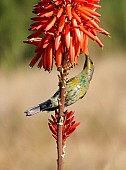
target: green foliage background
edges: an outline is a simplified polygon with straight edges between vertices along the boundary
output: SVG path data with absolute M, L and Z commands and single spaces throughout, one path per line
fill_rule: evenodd
M 6 0 L 1 0 L 0 3 L 0 38 L 1 36 L 0 43 L 0 66 L 9 67 L 14 67 L 23 62 L 31 58 L 34 54 L 34 47 L 29 45 L 23 44 L 23 40 L 27 39 L 27 37 L 30 33 L 28 29 L 31 23 L 30 18 L 35 14 L 32 14 L 32 6 L 38 2 L 39 1 L 33 0 L 19 0 L 21 1 L 15 0 L 11 1 L 13 0 L 4 1 Z M 101 2 L 102 8 L 97 11 L 102 14 L 101 19 L 101 23 L 99 24 L 111 34 L 111 39 L 107 38 L 109 37 L 100 36 L 102 41 L 105 45 L 104 49 L 101 54 L 103 54 L 109 51 L 113 53 L 119 50 L 124 51 L 125 51 L 126 41 L 126 9 L 125 11 L 126 1 L 124 0 L 119 1 L 117 0 L 112 1 L 108 0 L 102 0 Z M 93 53 L 98 53 L 102 50 L 96 45 L 95 44 L 91 42 L 92 49 L 91 47 L 91 49 Z

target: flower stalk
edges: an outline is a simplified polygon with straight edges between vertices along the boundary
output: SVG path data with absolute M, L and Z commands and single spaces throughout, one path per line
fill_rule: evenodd
M 57 129 L 57 152 L 58 156 L 57 163 L 57 170 L 63 170 L 63 147 L 62 130 L 64 118 L 64 112 L 63 114 L 64 110 L 65 97 L 66 89 L 66 84 L 64 74 L 63 75 L 61 71 L 60 73 L 60 76 L 61 80 L 59 84 L 60 95 L 59 104 L 59 112 L 58 116 Z
M 66 88 L 66 82 L 68 71 L 67 66 L 65 69 L 65 62 L 66 64 L 65 57 L 64 55 L 64 59 L 63 61 L 64 67 L 58 68 L 59 74 L 60 72 L 59 79 L 59 89 L 60 93 L 59 104 L 59 110 L 57 122 L 57 153 L 58 157 L 57 162 L 57 170 L 63 170 L 63 160 L 64 156 L 63 145 L 63 137 L 62 130 L 64 123 L 64 106 L 65 102 Z

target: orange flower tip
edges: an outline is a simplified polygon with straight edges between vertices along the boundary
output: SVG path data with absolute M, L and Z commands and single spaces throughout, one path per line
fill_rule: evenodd
M 58 12 L 57 15 L 58 18 L 60 18 L 63 12 L 63 7 L 61 7 Z
M 66 7 L 66 10 L 69 20 L 73 19 L 72 18 L 71 9 L 71 5 L 69 3 Z
M 54 116 L 52 114 L 51 117 L 53 120 L 56 120 Z M 48 120 L 49 120 L 49 119 L 48 118 Z
M 29 18 L 32 20 L 34 20 L 34 17 L 31 17 L 33 18 Z
M 96 41 L 103 50 L 104 45 L 100 42 L 100 43 Z
M 102 16 L 100 14 L 93 10 L 89 8 L 79 5 L 77 8 L 80 12 L 85 13 L 91 16 L 93 15 L 98 17 Z
M 33 4 L 33 7 L 37 7 L 38 5 L 39 4 L 35 4 L 34 6 Z
M 27 43 L 27 40 L 26 40 L 24 41 L 23 42 L 23 43 Z
M 54 122 L 50 119 L 48 119 L 48 122 L 52 124 Z
M 101 5 L 96 4 L 92 4 L 94 8 L 101 8 Z
M 83 53 L 87 56 L 89 56 L 89 52 L 87 52 Z
M 50 69 L 48 70 L 49 74 L 50 74 L 52 70 Z
M 76 125 L 76 127 L 80 125 L 80 122 L 77 122 Z
M 29 65 L 32 69 L 34 65 L 30 63 Z
M 45 31 L 47 31 L 51 29 L 54 25 L 57 19 L 56 16 L 55 16 L 47 26 L 46 25 Z
M 53 134 L 52 135 L 57 141 L 57 136 Z
M 81 23 L 81 19 L 74 10 L 72 10 L 72 14 L 75 19 L 80 23 Z
M 61 66 L 62 65 L 57 65 L 56 63 L 57 67 L 57 70 L 60 70 Z

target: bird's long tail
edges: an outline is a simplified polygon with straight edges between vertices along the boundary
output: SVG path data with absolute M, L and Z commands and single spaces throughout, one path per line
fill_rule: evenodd
M 31 108 L 30 108 L 23 113 L 26 113 L 26 116 L 31 116 L 38 113 L 42 111 L 49 111 L 50 109 L 50 107 L 51 101 L 49 100 L 45 101 L 44 103 L 38 104 L 38 105 Z
M 40 105 L 37 105 L 37 106 L 30 108 L 23 113 L 26 113 L 26 116 L 31 116 L 41 111 L 40 109 Z

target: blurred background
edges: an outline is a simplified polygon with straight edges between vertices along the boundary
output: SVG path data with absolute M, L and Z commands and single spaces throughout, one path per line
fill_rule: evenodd
M 34 54 L 34 47 L 29 45 L 23 44 L 22 40 L 25 40 L 30 33 L 28 29 L 31 22 L 29 18 L 33 17 L 32 10 L 32 6 L 38 2 L 34 0 L 12 0 L 5 1 L 3 0 L 0 3 L 0 66 L 0 170 L 35 170 L 52 170 L 56 169 L 56 145 L 47 126 L 47 121 L 50 116 L 48 113 L 41 113 L 32 117 L 26 117 L 23 112 L 29 107 L 35 105 L 51 96 L 57 88 L 57 73 L 55 67 L 50 74 L 42 70 L 35 68 L 31 69 L 28 65 L 30 60 Z M 102 8 L 97 11 L 102 14 L 100 26 L 107 30 L 111 34 L 111 38 L 99 35 L 104 45 L 103 50 L 96 44 L 90 40 L 90 54 L 95 64 L 95 72 L 87 95 L 81 100 L 68 109 L 76 112 L 76 121 L 82 122 L 75 132 L 67 142 L 65 161 L 64 168 L 66 170 L 80 170 L 84 169 L 89 170 L 126 170 L 126 9 L 125 11 L 126 4 L 125 0 L 118 1 L 118 0 L 111 1 L 107 0 L 101 2 Z M 83 57 L 80 57 L 78 66 L 74 69 L 70 71 L 69 77 L 76 75 L 82 69 Z

